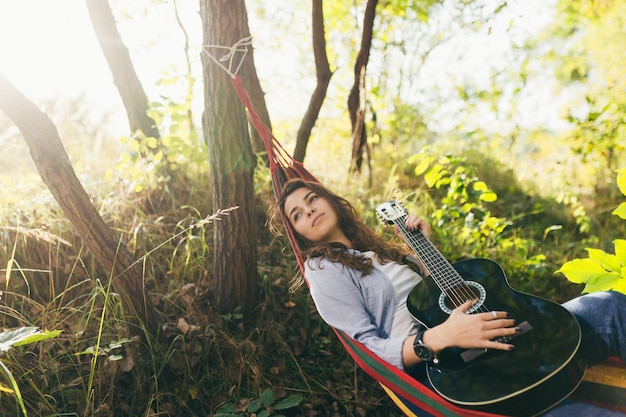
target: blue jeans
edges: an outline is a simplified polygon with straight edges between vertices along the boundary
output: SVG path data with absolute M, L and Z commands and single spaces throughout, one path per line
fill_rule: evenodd
M 563 304 L 577 319 L 580 324 L 583 338 L 581 347 L 586 355 L 589 366 L 599 363 L 611 356 L 616 356 L 626 360 L 626 296 L 620 293 L 610 291 L 588 294 L 571 300 Z M 624 417 L 626 414 L 571 400 L 566 400 L 542 415 L 544 417 Z

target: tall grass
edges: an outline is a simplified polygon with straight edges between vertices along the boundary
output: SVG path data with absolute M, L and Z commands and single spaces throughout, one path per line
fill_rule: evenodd
M 94 199 L 102 204 L 105 217 L 144 265 L 150 299 L 159 312 L 162 324 L 159 335 L 147 334 L 142 340 L 129 338 L 129 323 L 125 321 L 119 297 L 110 286 L 110 282 L 56 210 L 50 210 L 47 220 L 38 207 L 22 216 L 18 227 L 15 211 L 6 214 L 2 234 L 2 264 L 6 265 L 0 302 L 0 318 L 3 328 L 37 325 L 43 328 L 64 330 L 59 337 L 27 348 L 14 348 L 2 359 L 19 385 L 25 410 L 30 415 L 206 415 L 224 405 L 250 401 L 270 387 L 277 401 L 294 393 L 304 393 L 307 397 L 330 396 L 339 408 L 356 409 L 350 394 L 338 394 L 328 387 L 327 378 L 317 379 L 321 361 L 342 356 L 330 351 L 332 333 L 316 330 L 319 340 L 311 340 L 308 329 L 313 321 L 316 329 L 322 328 L 305 294 L 291 295 L 287 289 L 295 264 L 285 257 L 283 243 L 263 235 L 259 239 L 270 244 L 261 246 L 262 256 L 268 263 L 258 266 L 264 277 L 262 300 L 252 324 L 247 326 L 237 314 L 223 316 L 213 308 L 210 294 L 212 235 L 209 224 L 203 223 L 209 203 L 210 187 L 197 186 L 193 189 L 178 189 L 176 196 L 167 189 L 150 191 L 150 196 L 127 194 L 117 201 L 111 193 Z M 1 415 L 15 415 L 18 411 L 9 406 L 11 394 L 3 392 Z M 338 364 L 335 369 L 347 366 L 351 375 L 355 368 L 343 353 L 344 364 Z M 323 404 L 305 403 L 311 409 L 327 406 Z M 179 204 L 182 193 L 191 204 Z
M 208 173 L 201 163 L 193 163 L 188 173 L 179 166 L 172 177 L 145 178 L 145 186 L 136 188 L 124 178 L 127 169 L 139 169 L 128 160 L 116 166 L 106 183 L 86 183 L 102 216 L 137 258 L 145 271 L 145 287 L 161 323 L 158 334 L 144 334 L 142 338 L 132 338 L 118 294 L 110 287 L 110 281 L 78 239 L 53 200 L 42 186 L 26 184 L 21 187 L 27 194 L 9 193 L 0 207 L 0 323 L 3 328 L 35 327 L 63 330 L 57 338 L 10 350 L 1 360 L 6 369 L 0 376 L 0 387 L 11 386 L 13 378 L 21 396 L 0 389 L 1 416 L 28 415 L 118 416 L 143 415 L 207 416 L 217 412 L 248 416 L 288 398 L 296 404 L 280 413 L 292 416 L 334 415 L 359 416 L 400 415 L 376 383 L 354 365 L 328 326 L 320 319 L 305 289 L 292 294 L 287 288 L 297 266 L 286 242 L 271 236 L 264 227 L 265 206 L 273 198 L 268 170 L 260 166 L 256 174 L 258 222 L 259 275 L 262 281 L 259 303 L 251 317 L 221 313 L 214 308 L 211 295 L 213 234 L 207 216 L 211 214 L 211 186 Z M 434 238 L 452 262 L 461 256 L 486 255 L 501 263 L 514 287 L 560 300 L 577 294 L 580 288 L 553 274 L 564 261 L 581 251 L 583 240 L 606 239 L 623 232 L 588 206 L 591 232 L 580 231 L 573 208 L 517 182 L 513 171 L 480 154 L 465 154 L 459 160 L 467 174 L 483 181 L 499 195 L 496 201 L 479 207 L 491 216 L 504 219 L 507 225 L 502 231 L 475 229 L 492 233 L 488 242 L 472 245 L 458 237 L 464 219 L 447 219 L 435 227 Z M 415 144 L 378 145 L 373 151 L 374 164 L 362 175 L 345 176 L 329 154 L 342 153 L 349 138 L 336 138 L 328 148 L 312 147 L 307 165 L 316 176 L 353 202 L 370 226 L 390 234 L 375 218 L 375 205 L 390 198 L 400 199 L 421 215 L 430 218 L 450 195 L 445 187 L 429 187 L 423 175 L 415 175 Z

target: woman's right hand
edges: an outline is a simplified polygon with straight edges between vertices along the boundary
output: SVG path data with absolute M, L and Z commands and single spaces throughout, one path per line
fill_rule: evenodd
M 520 332 L 519 328 L 515 326 L 515 319 L 509 318 L 508 313 L 501 311 L 466 314 L 475 301 L 469 300 L 453 310 L 449 317 L 445 322 L 426 331 L 423 336 L 423 342 L 437 353 L 446 348 L 453 347 L 468 349 L 474 348 L 483 349 L 514 350 L 514 345 L 500 342 L 493 340 L 503 336 L 510 336 Z

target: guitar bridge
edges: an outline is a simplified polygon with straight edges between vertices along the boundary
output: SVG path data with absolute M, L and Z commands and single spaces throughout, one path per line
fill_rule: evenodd
M 520 332 L 510 336 L 503 336 L 495 339 L 496 341 L 506 343 L 528 332 L 534 328 L 526 321 L 516 326 L 520 328 Z M 460 355 L 466 364 L 467 363 L 475 359 L 488 352 L 490 349 L 467 349 Z

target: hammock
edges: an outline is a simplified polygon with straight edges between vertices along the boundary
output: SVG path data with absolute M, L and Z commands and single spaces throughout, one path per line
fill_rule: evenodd
M 338 329 L 333 329 L 346 350 L 362 370 L 378 382 L 396 405 L 408 416 L 483 417 L 496 417 L 498 415 L 461 408 L 445 400 L 420 382 L 401 370 L 381 359 L 362 344 L 348 336 Z M 293 178 L 300 178 L 312 181 L 319 181 L 298 161 L 294 160 L 273 135 L 269 129 L 255 112 L 251 101 L 243 86 L 241 78 L 235 74 L 231 74 L 231 83 L 241 101 L 248 111 L 251 122 L 263 140 L 269 159 L 269 168 L 272 176 L 274 193 L 277 198 L 285 182 Z M 291 245 L 302 272 L 304 268 L 304 260 L 292 231 L 290 227 L 285 227 Z
M 339 340 L 358 366 L 367 374 L 376 380 L 396 405 L 409 417 L 499 417 L 498 415 L 461 408 L 447 401 L 419 381 L 380 358 L 359 342 L 353 339 L 340 330 L 333 328 Z M 237 74 L 252 43 L 252 37 L 245 37 L 231 47 L 226 47 L 219 45 L 205 45 L 202 51 L 230 76 L 230 81 L 240 100 L 247 110 L 251 123 L 261 138 L 268 155 L 270 172 L 272 176 L 274 193 L 277 198 L 283 186 L 289 179 L 298 178 L 318 182 L 315 176 L 306 169 L 301 162 L 295 160 L 282 146 L 255 111 L 252 103 L 244 87 L 241 79 Z M 304 272 L 304 259 L 295 237 L 293 230 L 285 224 L 285 230 L 301 271 Z M 223 52 L 222 57 L 216 57 L 216 52 Z

